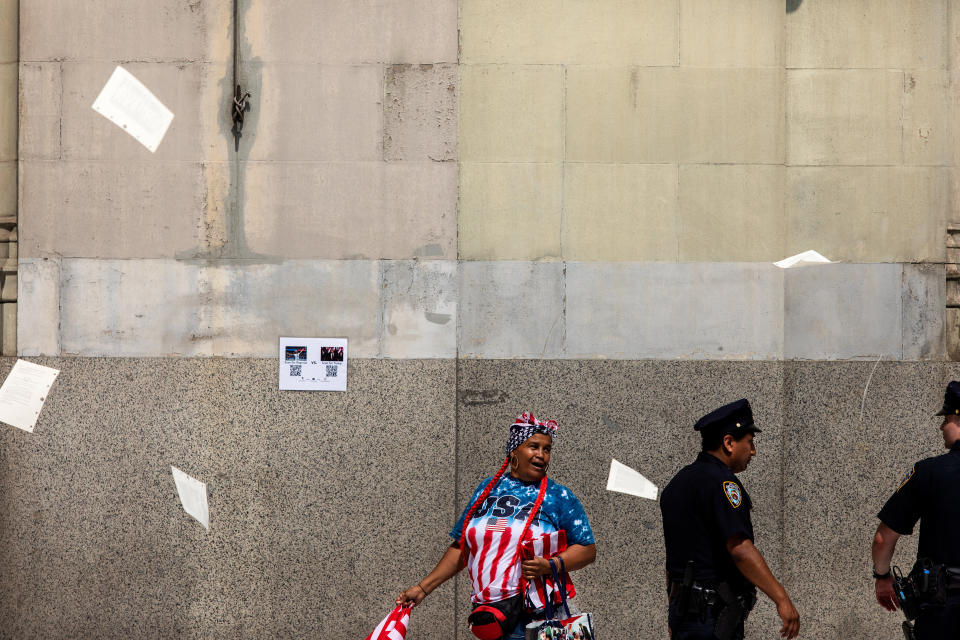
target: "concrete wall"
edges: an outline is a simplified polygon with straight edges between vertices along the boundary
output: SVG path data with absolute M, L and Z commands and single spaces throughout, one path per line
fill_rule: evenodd
M 804 2 L 788 14 L 776 2 L 700 1 L 525 3 L 478 1 L 339 3 L 240 3 L 239 82 L 254 94 L 236 153 L 228 116 L 232 71 L 231 2 L 210 0 L 189 5 L 166 1 L 141 9 L 105 1 L 82 11 L 34 1 L 22 8 L 20 155 L 22 227 L 20 354 L 270 356 L 277 335 L 306 331 L 350 336 L 359 357 L 486 357 L 832 359 L 885 354 L 900 359 L 945 358 L 942 275 L 914 263 L 942 264 L 956 178 L 951 56 L 958 52 L 951 2 Z M 177 114 L 168 136 L 154 156 L 89 107 L 114 65 L 122 62 Z M 804 276 L 780 275 L 768 263 L 809 248 L 857 266 Z M 389 294 L 390 276 L 427 286 L 417 300 Z M 811 334 L 808 302 L 814 296 L 829 337 Z M 511 306 L 534 303 L 542 312 L 517 326 Z M 304 316 L 316 295 L 331 296 L 338 308 Z M 861 322 L 861 303 L 873 305 L 883 318 Z M 439 328 L 423 314 L 450 318 Z
M 62 371 L 33 435 L 13 429 L 0 430 L 0 481 L 3 485 L 0 536 L 0 638 L 161 638 L 364 637 L 388 609 L 395 592 L 428 572 L 447 544 L 446 534 L 475 484 L 496 468 L 509 422 L 519 409 L 532 408 L 561 422 L 550 475 L 577 491 L 598 537 L 599 561 L 575 575 L 581 605 L 594 612 L 605 637 L 665 638 L 660 515 L 657 503 L 603 490 L 611 456 L 640 470 L 661 487 L 699 448 L 691 425 L 705 409 L 740 395 L 751 397 L 760 426 L 757 458 L 742 478 L 754 500 L 757 543 L 799 606 L 805 638 L 900 638 L 899 619 L 874 603 L 868 551 L 876 512 L 913 461 L 940 451 L 934 413 L 945 381 L 960 376 L 960 368 L 942 363 L 817 363 L 636 361 L 358 360 L 350 364 L 349 394 L 278 392 L 273 360 L 225 359 L 39 358 Z M 466 639 L 467 585 L 444 585 L 413 614 L 411 639 Z M 168 466 L 174 465 L 209 483 L 210 533 L 181 511 Z M 771 603 L 763 599 L 749 621 L 749 638 L 770 637 L 779 626 Z M 909 566 L 915 540 L 904 538 L 895 560 Z

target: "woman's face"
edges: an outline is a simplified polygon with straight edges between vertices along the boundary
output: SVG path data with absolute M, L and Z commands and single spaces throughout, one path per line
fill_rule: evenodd
M 538 433 L 530 437 L 514 450 L 511 455 L 511 472 L 513 476 L 526 482 L 533 482 L 541 480 L 546 474 L 548 465 L 550 460 L 552 441 L 551 437 L 545 434 Z

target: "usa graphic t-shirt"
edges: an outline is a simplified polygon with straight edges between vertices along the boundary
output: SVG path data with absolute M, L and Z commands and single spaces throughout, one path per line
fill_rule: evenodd
M 517 543 L 538 495 L 540 482 L 527 483 L 505 474 L 472 516 L 465 539 L 467 550 L 467 567 L 472 586 L 472 601 L 476 603 L 495 602 L 520 594 L 520 567 Z M 582 505 L 570 489 L 548 479 L 544 500 L 530 527 L 529 536 L 535 538 L 551 532 L 565 530 L 567 545 L 589 545 L 595 542 L 594 535 Z M 487 478 L 475 490 L 450 534 L 455 541 L 459 541 L 467 512 L 478 498 L 492 478 Z

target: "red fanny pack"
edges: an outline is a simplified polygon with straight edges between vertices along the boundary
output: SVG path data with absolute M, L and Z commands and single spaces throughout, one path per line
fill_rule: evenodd
M 492 603 L 476 605 L 468 618 L 468 623 L 474 636 L 482 640 L 499 640 L 510 635 L 516 626 L 523 609 L 521 594 L 510 598 Z

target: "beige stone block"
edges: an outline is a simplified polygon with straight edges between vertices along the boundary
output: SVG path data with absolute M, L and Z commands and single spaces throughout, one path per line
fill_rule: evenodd
M 898 71 L 869 70 L 799 70 L 787 72 L 787 163 L 794 165 L 878 165 L 899 164 L 902 158 L 900 117 L 903 73 Z
M 785 170 L 783 166 L 771 165 L 680 165 L 679 176 L 679 232 L 680 262 L 773 262 L 787 256 L 784 252 L 785 240 L 784 200 Z
M 391 65 L 386 68 L 383 115 L 384 123 L 384 160 L 419 160 L 456 161 L 457 109 L 457 66 L 449 64 L 428 65 Z
M 563 91 L 564 71 L 561 67 L 539 66 L 515 66 L 460 65 L 460 98 L 458 120 L 459 157 L 463 161 L 519 161 L 542 162 L 563 160 Z
M 458 236 L 459 243 L 458 258 L 464 260 L 525 260 L 558 259 L 561 254 L 560 247 L 563 176 L 563 164 L 515 163 L 504 164 L 462 162 L 460 166 L 459 189 Z
M 949 54 L 950 60 L 960 60 L 960 2 L 950 2 L 950 20 L 951 30 L 949 34 Z M 960 167 L 960 110 L 951 107 L 948 111 L 948 127 L 951 133 L 951 164 L 955 167 Z M 950 64 L 949 69 L 950 87 L 960 87 L 960 64 Z M 955 103 L 951 92 L 950 106 Z
M 383 79 L 382 68 L 376 65 L 338 66 L 295 64 L 264 64 L 261 71 L 261 90 L 253 105 L 256 115 L 251 114 L 243 129 L 250 131 L 250 160 L 381 160 Z
M 517 3 L 506 0 L 462 0 L 460 21 L 461 63 L 573 64 L 636 64 L 646 66 L 668 66 L 677 64 L 678 0 L 567 0 L 560 3 L 550 0 L 531 0 Z
M 386 358 L 457 358 L 458 263 L 454 260 L 417 260 L 411 261 L 389 260 L 380 262 L 382 323 L 379 356 Z
M 0 64 L 0 161 L 13 160 L 17 158 L 18 101 L 18 65 L 14 63 Z
M 203 196 L 200 209 L 194 219 L 196 244 L 189 250 L 175 255 L 179 259 L 228 257 L 246 258 L 263 256 L 253 256 L 246 245 L 243 233 L 243 208 L 237 206 L 234 196 L 233 183 L 238 180 L 238 167 L 236 163 L 224 162 L 204 163 L 201 167 L 202 192 Z
M 936 0 L 849 0 L 824 2 L 807 0 L 786 17 L 786 65 L 790 68 L 943 68 L 948 67 L 947 46 L 947 3 Z
M 23 259 L 19 261 L 18 268 L 18 350 L 20 356 L 60 355 L 60 261 L 56 259 Z
M 0 63 L 17 62 L 19 58 L 19 0 L 0 0 Z
M 205 196 L 201 165 L 192 163 L 74 162 L 21 161 L 20 187 L 20 251 L 22 257 L 45 257 L 49 256 L 110 258 L 171 257 L 195 245 L 196 217 L 200 214 Z
M 0 217 L 14 216 L 17 215 L 18 196 L 17 180 L 18 172 L 18 162 L 14 160 L 0 162 Z
M 783 65 L 783 34 L 785 15 L 783 4 L 770 0 L 680 0 L 680 64 L 686 66 L 715 67 L 776 67 Z
M 783 121 L 783 71 L 777 69 L 621 68 L 575 67 L 567 71 L 566 156 L 570 161 L 656 163 L 669 162 L 782 163 L 784 142 Z
M 456 249 L 456 163 L 386 163 L 382 162 L 340 163 L 252 163 L 247 165 L 243 191 L 246 241 L 251 250 L 263 254 L 293 258 L 353 259 L 406 259 L 415 257 L 454 258 Z
M 229 71 L 226 64 L 129 63 L 122 65 L 152 92 L 175 115 L 157 151 L 152 153 L 124 130 L 91 108 L 91 106 L 117 66 L 110 62 L 64 62 L 62 66 L 62 120 L 60 134 L 63 158 L 69 160 L 194 161 L 228 161 L 233 149 L 233 138 L 229 134 L 229 125 L 220 112 L 228 104 L 222 83 Z
M 50 63 L 24 63 L 20 68 L 20 93 L 19 154 L 22 159 L 58 159 L 61 154 L 60 144 L 61 122 L 61 99 L 62 93 L 61 62 Z
M 563 233 L 563 256 L 565 260 L 586 261 L 677 261 L 677 167 L 673 165 L 584 164 L 571 164 L 567 166 L 564 194 L 565 215 Z
M 954 167 L 948 168 L 950 195 L 949 199 L 950 207 L 947 216 L 947 220 L 953 222 L 960 222 L 960 169 Z
M 954 137 L 951 128 L 952 111 L 950 107 L 951 93 L 949 72 L 938 70 L 913 70 L 904 72 L 903 101 L 903 138 L 904 164 L 913 165 L 949 165 L 952 161 Z
M 289 62 L 335 64 L 376 63 L 429 63 L 457 61 L 458 31 L 457 20 L 458 0 L 372 0 L 361 2 L 337 0 L 285 0 L 271 3 L 251 2 L 245 13 L 244 32 L 253 56 L 267 62 Z
M 678 158 L 684 134 L 679 121 L 683 117 L 679 110 L 681 92 L 676 69 L 606 68 L 576 67 L 567 70 L 566 105 L 566 155 L 568 160 L 579 162 L 672 162 Z
M 949 178 L 946 169 L 919 167 L 788 167 L 786 192 L 787 256 L 812 248 L 832 260 L 855 262 L 943 262 L 945 255 L 944 230 L 948 208 Z
M 360 358 L 377 356 L 380 280 L 376 261 L 288 261 L 273 263 L 245 263 L 233 261 L 202 263 L 174 260 L 131 260 L 78 259 L 61 261 L 61 345 L 65 353 L 89 356 L 179 356 L 276 357 L 278 335 L 313 335 L 319 325 L 327 335 L 350 337 L 350 356 Z
M 59 0 L 31 0 L 20 4 L 21 60 L 27 61 L 65 60 L 166 61 L 227 61 L 232 53 L 231 39 L 232 3 L 212 0 L 196 0 L 186 3 L 181 0 L 159 0 L 147 3 L 132 3 L 127 0 L 105 0 L 94 3 L 63 2 Z

